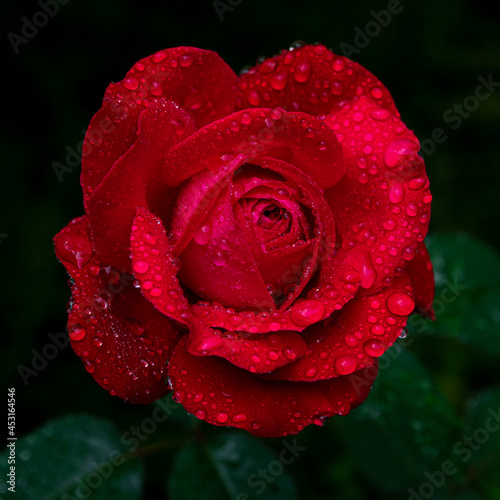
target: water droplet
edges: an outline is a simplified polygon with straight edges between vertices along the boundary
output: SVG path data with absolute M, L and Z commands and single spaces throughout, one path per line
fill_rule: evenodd
M 379 357 L 385 352 L 386 346 L 383 342 L 377 339 L 369 339 L 364 343 L 363 347 L 367 355 L 374 357 Z
M 323 317 L 325 311 L 322 303 L 316 300 L 299 300 L 292 306 L 290 316 L 291 321 L 298 326 L 307 326 L 321 320 Z
M 198 342 L 194 348 L 194 350 L 201 352 L 204 351 L 213 351 L 218 349 L 222 347 L 223 343 L 219 337 L 215 336 L 211 336 L 204 339 Z
M 412 313 L 415 307 L 415 301 L 411 297 L 404 293 L 397 292 L 388 297 L 387 302 L 387 307 L 389 311 L 393 314 L 397 315 L 404 316 L 408 315 Z
M 82 325 L 78 324 L 74 324 L 73 326 L 69 328 L 68 333 L 69 336 L 71 340 L 76 341 L 80 341 L 85 338 L 86 334 L 86 330 Z
M 364 119 L 364 114 L 361 112 L 355 112 L 352 117 L 353 121 L 358 122 L 358 123 L 363 121 Z
M 103 343 L 101 339 L 97 337 L 94 337 L 92 340 L 92 342 L 94 346 L 99 348 L 102 347 Z
M 408 185 L 410 189 L 414 190 L 418 190 L 422 188 L 425 184 L 426 182 L 426 178 L 424 177 L 417 177 L 415 178 L 410 180 Z
M 374 87 L 370 90 L 371 96 L 377 99 L 378 99 L 382 98 L 383 94 L 383 91 L 378 87 Z
M 274 120 L 279 120 L 282 116 L 282 110 L 279 108 L 275 108 L 270 111 L 270 117 Z
M 298 82 L 302 83 L 308 80 L 310 76 L 312 68 L 311 64 L 307 61 L 302 61 L 297 64 L 294 74 L 294 79 Z
M 180 389 L 175 391 L 174 390 L 173 397 L 174 401 L 180 404 L 182 404 L 185 398 L 186 394 L 184 390 Z
M 409 156 L 413 155 L 418 152 L 419 148 L 418 144 L 413 141 L 406 139 L 396 139 L 387 145 L 384 154 L 384 161 L 388 168 L 393 168 L 399 165 L 405 161 Z
M 198 403 L 203 400 L 204 395 L 202 395 L 204 394 L 200 392 L 194 395 L 193 400 L 194 403 Z
M 134 262 L 132 267 L 133 267 L 134 272 L 138 274 L 142 274 L 146 273 L 149 269 L 149 263 L 143 260 L 139 260 L 139 261 Z
M 159 287 L 155 287 L 150 290 L 150 292 L 151 296 L 156 297 L 158 297 L 162 295 L 162 289 L 158 288 Z
M 297 356 L 297 350 L 291 347 L 285 346 L 282 351 L 285 358 L 286 358 L 289 360 L 294 360 Z
M 257 106 L 259 105 L 261 100 L 259 92 L 256 90 L 251 90 L 248 94 L 248 100 L 251 106 Z
M 216 416 L 216 420 L 220 423 L 226 423 L 229 417 L 227 413 L 220 411 L 222 412 L 218 412 Z
M 336 59 L 333 63 L 333 67 L 334 71 L 339 72 L 343 70 L 345 66 L 345 63 L 343 59 Z
M 207 245 L 210 240 L 212 232 L 212 229 L 210 224 L 206 224 L 201 226 L 200 226 L 194 234 L 193 238 L 196 243 L 200 245 Z
M 248 112 L 243 112 L 240 118 L 242 123 L 246 125 L 249 125 L 252 121 L 252 115 Z
M 85 364 L 85 368 L 88 373 L 93 373 L 95 370 L 95 365 L 90 362 L 86 362 Z
M 380 109 L 376 109 L 371 111 L 370 115 L 373 119 L 381 121 L 388 119 L 390 117 L 390 113 L 387 109 L 381 108 Z
M 206 411 L 202 408 L 196 410 L 195 415 L 198 419 L 203 420 L 206 418 Z
M 187 67 L 191 65 L 193 61 L 193 55 L 191 54 L 185 54 L 179 57 L 179 65 L 182 67 Z
M 59 258 L 64 261 L 69 263 L 81 270 L 91 259 L 93 255 L 93 250 L 87 238 L 73 231 L 60 235 L 55 242 L 55 248 Z
M 405 210 L 407 214 L 411 217 L 415 217 L 417 215 L 418 211 L 417 210 L 417 206 L 415 205 L 416 204 L 411 202 L 407 204 Z
M 310 378 L 314 377 L 317 373 L 317 371 L 318 371 L 316 367 L 311 367 L 306 371 L 305 375 Z
M 335 358 L 334 365 L 336 373 L 340 375 L 347 375 L 352 373 L 356 370 L 357 366 L 357 360 L 353 356 L 347 355 L 342 355 Z
M 350 347 L 355 347 L 357 346 L 359 341 L 358 340 L 355 335 L 351 334 L 346 334 L 344 338 L 346 344 Z
M 378 325 L 373 325 L 370 329 L 370 330 L 374 335 L 378 335 L 379 336 L 384 334 L 385 333 L 385 329 L 383 326 L 376 324 Z
M 164 60 L 168 57 L 167 53 L 161 51 L 157 53 L 152 56 L 152 61 L 156 64 Z
M 132 76 L 126 78 L 122 81 L 122 85 L 127 89 L 132 91 L 137 89 L 139 85 L 139 82 L 137 78 Z
M 402 183 L 398 182 L 395 182 L 391 187 L 389 191 L 389 199 L 392 203 L 397 204 L 402 202 L 404 198 L 404 187 Z
M 248 418 L 246 414 L 242 413 L 237 413 L 232 417 L 232 421 L 236 423 L 239 423 L 247 421 Z
M 332 94 L 338 96 L 342 94 L 343 92 L 343 85 L 341 82 L 335 81 L 331 83 L 330 89 Z
M 271 82 L 271 87 L 276 90 L 281 90 L 286 86 L 287 82 L 287 73 L 283 72 L 278 72 L 272 77 Z
M 157 237 L 147 232 L 143 234 L 143 236 L 144 242 L 149 245 L 155 245 L 157 241 Z
M 394 230 L 397 226 L 397 224 L 394 220 L 390 219 L 387 220 L 383 222 L 383 226 L 386 230 L 390 231 Z

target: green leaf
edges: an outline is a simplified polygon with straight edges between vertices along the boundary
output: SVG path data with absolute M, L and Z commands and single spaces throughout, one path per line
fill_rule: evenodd
M 416 358 L 397 343 L 380 360 L 380 372 L 367 401 L 345 418 L 334 419 L 334 429 L 352 450 L 361 469 L 370 480 L 379 488 L 384 491 L 408 490 L 409 486 L 417 486 L 426 480 L 425 471 L 430 473 L 441 468 L 444 461 L 448 459 L 453 445 L 459 435 L 460 423 L 450 406 L 438 391 Z
M 409 332 L 437 335 L 447 338 L 453 338 L 464 344 L 471 345 L 491 355 L 500 354 L 500 337 L 498 333 L 500 325 L 500 256 L 486 244 L 470 236 L 460 233 L 453 235 L 435 235 L 426 240 L 435 271 L 436 287 L 434 306 L 436 314 L 436 321 L 425 320 L 416 315 L 411 317 L 408 323 Z
M 500 492 L 500 478 L 498 472 L 500 468 L 500 386 L 484 391 L 476 395 L 468 401 L 466 414 L 467 430 L 457 444 L 456 450 L 464 464 L 468 465 L 469 475 L 488 491 L 492 491 L 493 487 Z
M 287 465 L 293 462 L 300 451 L 293 450 L 294 439 L 282 440 L 283 451 L 279 457 L 259 439 L 247 434 L 234 431 L 219 435 L 204 442 L 193 442 L 185 445 L 175 458 L 168 486 L 168 492 L 171 498 L 178 500 L 249 500 L 253 499 L 266 500 L 294 500 L 298 498 L 294 484 L 286 469 Z
M 137 460 L 127 461 L 125 455 L 127 451 L 120 439 L 120 432 L 111 423 L 96 417 L 85 415 L 73 415 L 51 421 L 33 432 L 15 441 L 16 498 L 27 500 L 71 500 L 90 497 L 94 500 L 120 500 L 124 498 L 135 500 L 140 498 L 142 479 L 142 466 Z M 1 456 L 0 471 L 3 479 L 5 477 L 9 450 Z M 0 493 L 4 493 L 3 480 L 0 484 Z

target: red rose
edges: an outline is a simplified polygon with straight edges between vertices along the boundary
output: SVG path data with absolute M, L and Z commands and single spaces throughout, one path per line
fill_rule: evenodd
M 322 424 L 328 416 L 347 413 L 366 398 L 377 371 L 377 360 L 401 334 L 409 315 L 416 309 L 432 316 L 433 272 L 423 241 L 428 229 L 431 196 L 418 141 L 404 125 L 387 89 L 365 68 L 318 45 L 285 50 L 238 77 L 214 52 L 187 47 L 164 50 L 137 62 L 122 81 L 108 86 L 102 107 L 92 120 L 85 138 L 81 173 L 86 215 L 74 220 L 55 237 L 56 253 L 73 280 L 68 330 L 73 348 L 97 382 L 112 394 L 134 403 L 150 403 L 171 391 L 186 410 L 209 423 L 243 428 L 261 437 L 294 434 L 310 423 Z

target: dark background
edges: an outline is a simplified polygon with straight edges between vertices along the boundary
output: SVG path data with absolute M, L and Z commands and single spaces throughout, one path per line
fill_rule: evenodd
M 49 334 L 64 332 L 69 291 L 65 270 L 55 259 L 51 237 L 73 218 L 83 213 L 78 166 L 58 178 L 53 168 L 54 161 L 65 165 L 68 150 L 76 151 L 92 116 L 99 108 L 108 82 L 120 80 L 137 60 L 161 49 L 185 44 L 216 51 L 237 72 L 263 55 L 270 56 L 299 39 L 308 43 L 321 42 L 339 54 L 350 45 L 348 56 L 372 71 L 390 89 L 403 119 L 421 141 L 431 138 L 434 130 L 440 128 L 447 139 L 427 146 L 426 164 L 434 198 L 430 232 L 464 231 L 498 248 L 500 244 L 499 218 L 500 156 L 499 152 L 500 86 L 471 112 L 457 120 L 454 107 L 474 95 L 480 76 L 500 83 L 500 50 L 499 19 L 488 2 L 452 0 L 401 0 L 398 12 L 376 37 L 366 25 L 374 19 L 373 13 L 388 9 L 388 1 L 361 2 L 331 1 L 241 0 L 224 12 L 222 21 L 212 2 L 97 0 L 69 0 L 36 34 L 14 49 L 6 34 L 22 35 L 23 25 L 42 9 L 37 2 L 21 1 L 2 6 L 2 32 L 4 49 L 1 147 L 2 161 L 2 219 L 0 225 L 0 250 L 2 266 L 2 343 L 0 366 L 8 386 L 17 387 L 18 432 L 23 435 L 50 418 L 79 411 L 108 416 L 124 428 L 143 415 L 142 407 L 131 407 L 110 396 L 91 380 L 70 348 L 62 349 L 55 358 L 29 378 L 26 388 L 18 374 L 20 364 L 31 368 L 34 355 L 47 344 Z M 471 384 L 465 384 L 465 390 L 485 382 L 480 370 L 481 361 L 479 355 Z M 442 360 L 435 354 L 428 364 L 434 369 Z M 446 396 L 453 402 L 456 395 L 452 388 Z

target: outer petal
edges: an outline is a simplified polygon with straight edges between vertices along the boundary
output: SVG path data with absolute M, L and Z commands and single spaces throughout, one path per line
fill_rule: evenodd
M 192 117 L 173 102 L 155 99 L 140 115 L 137 139 L 127 152 L 114 164 L 88 200 L 86 210 L 91 228 L 94 247 L 102 262 L 121 268 L 128 265 L 129 259 L 128 245 L 131 225 L 138 206 L 149 206 L 156 210 L 159 215 L 169 220 L 175 198 L 173 189 L 162 183 L 159 170 L 162 158 L 173 145 L 192 133 L 196 129 Z
M 253 336 L 244 332 L 223 334 L 211 328 L 195 328 L 191 328 L 190 341 L 187 351 L 197 356 L 218 356 L 226 359 L 234 365 L 253 373 L 266 373 L 294 362 L 306 353 L 306 343 L 299 333 L 288 331 L 282 332 L 278 335 L 274 334 L 260 335 Z
M 300 111 L 314 115 L 324 115 L 329 113 L 336 104 L 351 100 L 355 97 L 365 95 L 377 100 L 378 105 L 391 110 L 394 114 L 398 114 L 391 96 L 388 91 L 375 76 L 358 64 L 344 57 L 336 55 L 322 45 L 300 47 L 282 51 L 280 54 L 265 60 L 239 77 L 239 95 L 237 105 L 239 109 L 251 107 L 272 107 L 279 106 L 289 111 Z
M 297 433 L 310 424 L 322 425 L 327 417 L 338 414 L 345 415 L 354 407 L 364 401 L 377 374 L 377 369 L 373 368 L 357 372 L 349 376 L 314 383 L 265 380 L 240 369 L 223 360 L 213 357 L 198 357 L 187 353 L 184 338 L 176 347 L 169 366 L 169 374 L 174 390 L 174 398 L 198 418 L 219 426 L 224 425 L 242 428 L 257 436 L 274 437 Z
M 74 220 L 54 238 L 56 253 L 74 281 L 71 310 L 68 322 L 68 331 L 72 346 L 77 355 L 81 357 L 87 370 L 99 384 L 112 394 L 134 403 L 150 403 L 169 392 L 164 382 L 166 377 L 166 366 L 172 347 L 179 340 L 179 333 L 170 322 L 142 297 L 133 285 L 133 277 L 108 267 L 100 268 L 91 248 L 86 217 Z
M 139 115 L 148 105 L 151 100 L 162 97 L 176 102 L 193 116 L 198 128 L 232 112 L 234 107 L 235 95 L 233 90 L 236 80 L 236 75 L 216 53 L 191 47 L 178 47 L 158 52 L 137 62 L 121 82 L 113 83 L 107 88 L 102 107 L 92 120 L 85 138 L 82 162 L 82 181 L 85 202 L 104 177 L 116 160 L 126 152 L 135 140 Z
M 325 122 L 329 124 L 337 134 L 343 145 L 346 163 L 346 174 L 342 181 L 325 193 L 335 219 L 337 229 L 343 244 L 336 257 L 338 261 L 347 260 L 368 278 L 360 285 L 371 293 L 390 284 L 393 276 L 401 272 L 409 261 L 415 257 L 416 250 L 426 235 L 430 216 L 430 200 L 429 185 L 423 160 L 416 154 L 419 148 L 418 141 L 398 118 L 385 109 L 379 107 L 374 101 L 363 96 L 351 104 L 346 104 L 326 118 Z
M 434 320 L 435 316 L 432 305 L 434 297 L 434 292 L 435 286 L 433 268 L 425 243 L 421 243 L 417 250 L 415 258 L 407 264 L 406 270 L 413 284 L 416 302 L 416 310 L 417 312 Z
M 400 336 L 408 317 L 413 312 L 415 305 L 410 281 L 406 275 L 396 279 L 393 286 L 373 295 L 351 300 L 338 315 L 334 315 L 323 322 L 314 324 L 303 333 L 308 345 L 308 353 L 295 363 L 275 371 L 266 377 L 275 380 L 313 381 L 348 375 L 360 369 L 371 366 L 396 340 Z
M 163 178 L 167 185 L 176 186 L 206 167 L 212 172 L 217 172 L 226 164 L 239 156 L 245 157 L 249 163 L 255 158 L 266 156 L 284 160 L 294 165 L 308 175 L 321 188 L 325 189 L 334 185 L 339 181 L 344 172 L 342 149 L 332 131 L 317 118 L 303 113 L 288 113 L 278 109 L 252 109 L 235 113 L 203 128 L 176 146 L 165 156 Z

